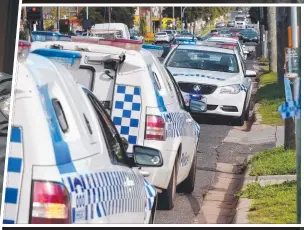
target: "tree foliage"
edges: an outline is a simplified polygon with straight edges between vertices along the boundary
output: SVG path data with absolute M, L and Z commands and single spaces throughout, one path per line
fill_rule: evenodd
M 58 21 L 58 7 L 47 7 L 43 8 L 43 14 L 48 16 L 48 17 L 44 19 L 44 26 L 46 30 L 52 30 L 54 27 L 54 23 L 55 25 Z M 68 11 L 63 7 L 61 7 L 60 10 L 60 19 L 63 19 L 66 15 L 67 17 Z
M 147 32 L 147 25 L 146 20 L 143 16 L 140 20 L 139 31 L 140 35 L 144 37 L 146 36 Z
M 190 23 L 200 19 L 207 21 L 208 17 L 212 20 L 222 15 L 224 15 L 230 12 L 231 11 L 231 7 L 187 7 L 184 12 L 184 16 L 186 20 Z M 173 17 L 173 8 L 171 7 L 167 7 L 163 10 L 162 15 L 165 17 Z M 175 18 L 180 18 L 181 16 L 181 7 L 174 7 L 174 14 Z
M 111 16 L 110 14 L 111 19 L 111 23 L 122 23 L 127 24 L 128 28 L 132 28 L 133 26 L 134 20 L 134 16 L 136 9 L 136 7 L 111 7 Z M 89 19 L 93 21 L 95 24 L 100 23 L 108 23 L 109 21 L 109 7 L 90 7 L 89 10 Z M 86 19 L 86 8 L 83 8 L 81 12 L 79 13 L 77 17 L 80 22 L 85 19 Z
M 254 24 L 258 22 L 259 20 L 259 8 L 257 7 L 251 7 L 249 10 L 250 20 L 251 18 L 252 23 L 254 23 Z

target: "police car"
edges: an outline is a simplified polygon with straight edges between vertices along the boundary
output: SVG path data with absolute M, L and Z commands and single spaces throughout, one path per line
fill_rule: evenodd
M 1 72 L 0 75 L 0 136 L 5 136 L 7 135 L 9 110 L 10 99 L 12 80 L 12 76 L 9 74 L 8 74 Z
M 18 59 L 15 78 L 16 81 L 10 135 L 3 219 L 3 224 L 58 224 L 101 223 L 153 223 L 157 196 L 157 190 L 143 178 L 149 174 L 140 166 L 151 167 L 160 167 L 163 163 L 162 155 L 158 150 L 138 145 L 133 145 L 133 158 L 127 158 L 125 151 L 129 144 L 121 138 L 106 111 L 92 92 L 76 82 L 67 68 L 77 68 L 77 59 L 81 58 L 81 53 L 55 50 L 45 57 L 34 53 L 29 53 L 30 43 L 19 40 Z
M 196 155 L 200 128 L 188 111 L 205 112 L 206 106 L 203 101 L 192 100 L 187 108 L 184 103 L 183 98 L 173 77 L 150 51 L 142 48 L 142 44 L 137 41 L 121 39 L 112 40 L 88 38 L 73 37 L 71 42 L 54 41 L 44 42 L 33 42 L 32 50 L 41 50 L 38 52 L 45 52 L 40 48 L 68 50 L 80 52 L 82 56 L 79 70 L 71 71 L 76 80 L 91 89 L 96 97 L 105 105 L 119 133 L 129 142 L 128 155 L 132 157 L 132 146 L 137 144 L 158 149 L 163 155 L 163 166 L 159 168 L 143 168 L 151 174 L 146 179 L 157 188 L 160 194 L 158 199 L 160 209 L 172 209 L 174 205 L 174 199 L 177 187 L 179 192 L 190 193 L 194 190 L 196 167 Z
M 256 76 L 256 72 L 247 70 L 243 59 L 237 50 L 229 48 L 219 47 L 215 44 L 201 45 L 180 45 L 171 50 L 164 62 L 165 65 L 174 77 L 178 84 L 182 92 L 186 102 L 192 98 L 203 99 L 207 104 L 207 109 L 206 114 L 221 115 L 233 118 L 233 123 L 237 126 L 242 126 L 249 115 L 249 105 L 252 87 L 251 84 L 251 78 Z

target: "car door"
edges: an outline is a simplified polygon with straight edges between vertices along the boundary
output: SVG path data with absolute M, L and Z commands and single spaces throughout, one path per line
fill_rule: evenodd
M 192 118 L 191 114 L 187 111 L 187 108 L 185 104 L 184 99 L 180 91 L 179 87 L 170 72 L 166 69 L 168 73 L 169 78 L 174 89 L 180 108 L 182 111 L 186 116 L 186 123 L 187 127 L 184 127 L 190 131 L 186 133 L 188 135 L 182 138 L 185 140 L 185 144 L 183 141 L 183 145 L 187 144 L 186 145 L 187 151 L 187 155 L 186 156 L 182 155 L 185 153 L 182 153 L 181 160 L 181 168 L 178 170 L 182 173 L 179 173 L 181 177 L 181 181 L 185 179 L 187 176 L 191 167 L 192 159 L 193 161 L 194 154 L 196 154 L 196 149 L 198 141 L 199 135 L 199 126 L 196 121 Z
M 144 223 L 145 217 L 145 213 L 147 202 L 147 197 L 143 178 L 136 169 L 134 170 L 130 167 L 134 165 L 126 154 L 126 143 L 120 137 L 108 114 L 99 101 L 91 92 L 85 89 L 85 91 L 96 113 L 107 147 L 110 159 L 115 168 L 114 172 L 106 173 L 105 178 L 106 184 L 111 187 L 105 197 L 106 197 L 107 201 L 104 206 L 105 212 L 109 214 L 108 217 L 110 223 Z
M 245 77 L 246 71 L 246 65 L 243 59 L 241 58 L 240 57 L 241 66 L 242 72 L 243 70 L 242 83 L 242 87 L 244 87 L 246 92 L 247 97 L 246 98 L 246 109 L 249 104 L 250 100 L 252 87 L 251 86 L 251 82 L 252 82 L 251 78 L 247 77 Z

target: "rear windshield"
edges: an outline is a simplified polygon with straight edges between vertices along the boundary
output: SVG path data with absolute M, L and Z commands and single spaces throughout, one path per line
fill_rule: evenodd
M 158 33 L 155 35 L 167 35 L 167 33 Z
M 182 49 L 177 49 L 171 56 L 167 64 L 168 67 L 181 68 L 187 68 L 205 70 L 220 72 L 235 73 L 239 72 L 237 61 L 235 54 L 231 54 L 218 52 L 206 51 L 202 50 Z
M 243 17 L 236 17 L 235 20 L 238 21 L 244 21 L 246 19 Z
M 171 31 L 165 31 L 166 33 L 170 34 L 174 33 Z

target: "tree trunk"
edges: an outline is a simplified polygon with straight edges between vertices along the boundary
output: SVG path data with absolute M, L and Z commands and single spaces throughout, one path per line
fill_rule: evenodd
M 272 72 L 277 72 L 277 30 L 276 25 L 277 27 L 276 12 L 276 7 L 269 7 L 268 10 L 269 28 L 268 37 L 268 41 L 269 47 L 268 45 L 269 57 L 269 70 Z

